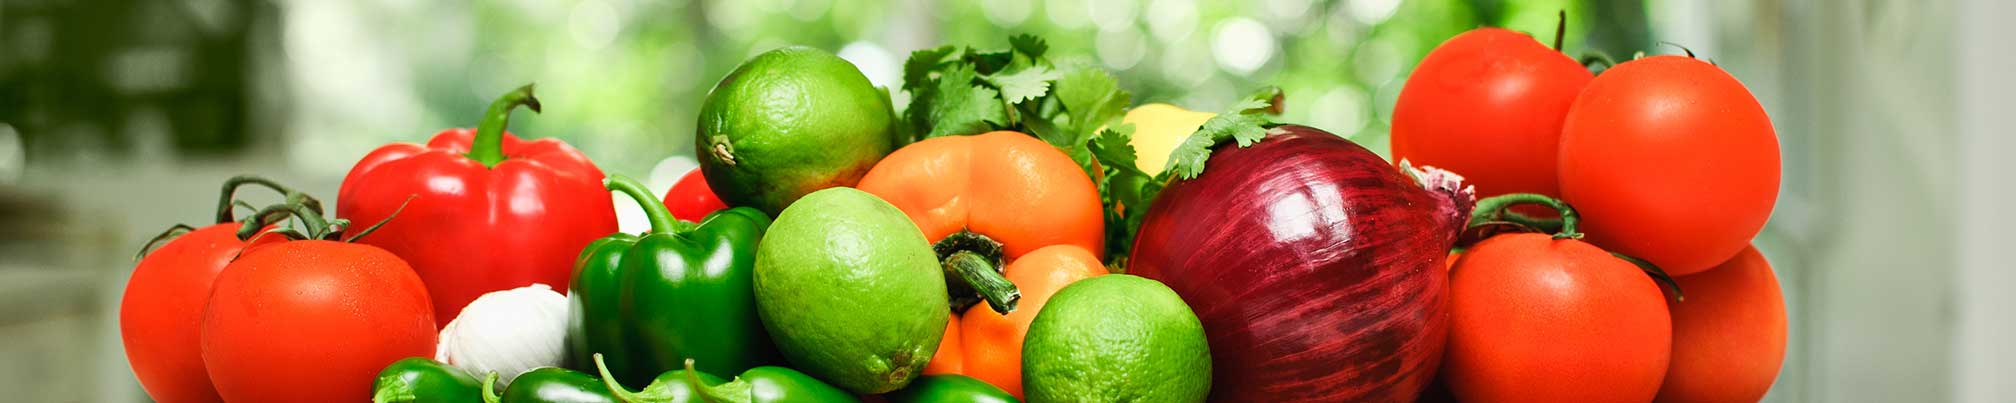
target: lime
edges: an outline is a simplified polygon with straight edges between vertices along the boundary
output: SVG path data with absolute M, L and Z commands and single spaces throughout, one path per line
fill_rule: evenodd
M 949 319 L 945 281 L 932 247 L 918 228 L 897 208 L 866 192 L 844 187 L 820 190 L 807 195 L 785 209 L 771 225 L 758 246 L 753 280 L 759 315 L 780 352 L 797 369 L 855 393 L 874 394 L 900 389 L 918 375 L 937 349 Z
M 823 188 L 854 185 L 872 166 L 895 147 L 893 113 L 885 92 L 873 86 L 853 64 L 823 50 L 796 46 L 767 51 L 744 62 L 721 80 L 709 93 L 697 118 L 696 153 L 709 186 L 729 205 L 754 207 L 774 216 L 801 196 Z
M 1023 347 L 1023 378 L 1028 402 L 1203 402 L 1211 386 L 1211 360 L 1202 325 L 1187 305 L 1170 288 L 1156 281 L 1130 275 L 1108 275 L 1078 281 L 1055 293 L 1030 325 Z

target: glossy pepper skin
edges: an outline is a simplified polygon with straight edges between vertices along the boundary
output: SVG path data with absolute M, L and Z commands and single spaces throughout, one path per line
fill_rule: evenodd
M 919 378 L 903 389 L 883 395 L 891 403 L 1021 403 L 1016 397 L 981 380 L 961 375 L 933 375 Z
M 960 374 L 977 378 L 1018 396 L 1021 392 L 1021 344 L 1031 321 L 1051 293 L 1074 281 L 1103 274 L 1104 218 L 1097 186 L 1069 156 L 1048 143 L 1020 132 L 1000 131 L 977 135 L 936 137 L 910 144 L 885 157 L 862 178 L 858 187 L 901 209 L 933 243 L 947 273 L 950 308 L 956 316 L 924 374 Z M 1014 294 L 1005 306 L 996 302 L 996 280 Z M 992 309 L 967 309 L 984 297 Z
M 668 190 L 663 200 L 665 206 L 676 219 L 694 221 L 702 220 L 707 215 L 728 207 L 712 190 L 698 167 L 687 173 Z
M 855 395 L 797 370 L 775 366 L 761 366 L 748 369 L 731 381 L 724 382 L 718 377 L 694 369 L 694 360 L 686 360 L 684 369 L 666 372 L 657 377 L 643 390 L 632 392 L 613 380 L 607 381 L 607 388 L 621 401 L 628 403 L 843 403 L 860 401 Z M 606 380 L 610 378 L 606 366 L 602 364 L 603 355 L 594 357 Z
M 641 236 L 618 233 L 592 242 L 582 251 L 570 293 L 569 355 L 577 365 L 587 365 L 596 352 L 607 356 L 609 368 L 618 381 L 639 383 L 667 370 L 679 368 L 688 359 L 695 359 L 707 372 L 734 373 L 781 360 L 756 312 L 753 279 L 755 249 L 771 219 L 753 208 L 731 208 L 710 214 L 698 224 L 674 219 L 642 184 L 616 174 L 608 179 L 607 189 L 625 193 L 643 207 L 652 225 L 652 231 Z
M 556 139 L 521 140 L 504 131 L 511 110 L 518 105 L 539 109 L 529 84 L 493 102 L 478 129 L 449 129 L 436 134 L 428 144 L 395 143 L 381 147 L 362 158 L 346 176 L 340 188 L 336 213 L 359 223 L 377 223 L 398 210 L 400 218 L 389 223 L 361 242 L 388 250 L 411 264 L 426 285 L 434 305 L 437 328 L 454 319 L 463 307 L 483 293 L 542 283 L 561 289 L 567 288 L 574 258 L 588 242 L 618 230 L 613 204 L 602 188 L 603 172 L 576 149 Z
M 414 357 L 393 362 L 380 372 L 375 382 L 372 402 L 377 403 L 468 403 L 481 401 L 483 384 L 464 370 L 446 365 L 430 359 Z
M 949 374 L 963 375 L 990 384 L 1014 397 L 1024 397 L 1021 368 L 1023 344 L 1031 324 L 1050 298 L 1064 287 L 1077 281 L 1107 274 L 1107 269 L 1094 253 L 1073 245 L 1050 245 L 1025 254 L 1008 265 L 1002 274 L 1022 292 L 1018 310 L 1005 314 L 986 309 L 971 309 L 955 316 L 946 336 L 960 341 L 943 343 L 923 372 L 928 375 Z
M 602 381 L 596 377 L 576 371 L 552 367 L 545 367 L 532 370 L 517 376 L 500 396 L 485 396 L 484 403 L 615 403 L 619 402 Z

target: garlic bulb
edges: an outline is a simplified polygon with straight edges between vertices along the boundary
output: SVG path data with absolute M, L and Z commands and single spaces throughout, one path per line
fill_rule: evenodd
M 560 366 L 564 360 L 568 305 L 567 298 L 544 283 L 487 293 L 472 301 L 440 332 L 436 360 L 464 369 L 480 377 L 491 372 L 499 373 L 500 386 L 507 384 L 521 373 L 539 367 Z

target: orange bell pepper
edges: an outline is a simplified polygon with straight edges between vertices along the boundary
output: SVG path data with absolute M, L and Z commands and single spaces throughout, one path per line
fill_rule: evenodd
M 1103 265 L 1104 219 L 1096 185 L 1070 157 L 1044 141 L 1017 132 L 1000 131 L 977 135 L 938 137 L 911 144 L 885 157 L 862 178 L 857 188 L 882 198 L 903 211 L 935 245 L 945 263 L 955 319 L 948 327 L 944 341 L 925 370 L 927 374 L 956 373 L 980 379 L 1021 397 L 1020 366 L 1021 344 L 1029 324 L 1051 294 L 1072 281 L 1106 273 Z M 984 298 L 993 309 L 963 310 Z
M 1011 263 L 1005 271 L 1005 276 L 1023 292 L 1019 309 L 1004 315 L 991 310 L 977 309 L 968 311 L 959 318 L 963 367 L 960 373 L 995 385 L 1019 398 L 1023 397 L 1021 366 L 1023 341 L 1030 325 L 1050 297 L 1067 285 L 1080 280 L 1106 274 L 1107 270 L 1100 259 L 1089 251 L 1070 245 L 1054 245 L 1036 250 Z M 945 353 L 941 346 L 940 355 Z
M 1010 259 L 1053 244 L 1073 244 L 1094 252 L 1103 251 L 1104 227 L 1099 195 L 1095 184 L 1074 161 L 1051 145 L 1022 133 L 999 131 L 979 135 L 938 137 L 911 144 L 885 157 L 857 184 L 859 189 L 878 196 L 905 212 L 933 243 L 962 230 L 981 234 L 1001 243 Z

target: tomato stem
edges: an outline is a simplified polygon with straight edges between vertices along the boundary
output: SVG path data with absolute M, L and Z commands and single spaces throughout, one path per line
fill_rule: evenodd
M 1667 289 L 1673 294 L 1675 301 L 1684 302 L 1685 299 L 1681 289 L 1677 283 L 1671 276 L 1658 266 L 1648 261 L 1635 257 L 1619 253 L 1611 252 L 1612 256 L 1631 263 L 1639 268 L 1649 276 L 1653 278 L 1655 282 L 1659 283 Z
M 228 179 L 223 183 L 216 214 L 216 223 L 222 224 L 237 221 L 232 211 L 244 202 L 235 199 L 235 193 L 239 188 L 249 184 L 263 186 L 281 194 L 291 196 L 300 193 L 291 188 L 280 184 L 270 179 L 253 175 L 238 175 Z M 301 198 L 313 208 L 320 210 L 321 206 L 319 200 L 305 195 Z
M 1554 49 L 1558 52 L 1562 51 L 1565 36 L 1566 22 L 1566 13 L 1564 8 L 1558 11 L 1557 18 L 1557 30 L 1553 44 Z
M 949 297 L 948 302 L 953 312 L 962 312 L 984 300 L 995 312 L 1005 314 L 1015 310 L 1021 296 L 1020 289 L 1002 276 L 1003 258 L 1002 244 L 983 235 L 969 231 L 960 231 L 944 238 L 933 246 L 940 259 Z
M 1513 193 L 1483 199 L 1479 201 L 1470 218 L 1469 227 L 1474 228 L 1501 222 L 1511 222 L 1536 228 L 1544 228 L 1548 225 L 1536 219 L 1510 212 L 1510 208 L 1517 205 L 1532 204 L 1544 205 L 1557 211 L 1560 216 L 1560 229 L 1552 236 L 1556 239 L 1579 239 L 1583 235 L 1578 231 L 1579 215 L 1573 207 L 1558 199 L 1540 194 L 1528 193 Z
M 390 214 L 385 218 L 362 230 L 355 233 L 347 238 L 343 239 L 343 242 L 352 242 L 374 232 L 399 215 L 408 204 L 419 195 L 416 194 L 411 194 Z M 347 226 L 348 221 L 339 219 Z M 339 228 L 335 231 L 340 232 L 344 230 Z M 330 236 L 338 235 L 331 232 Z
M 177 223 L 151 239 L 141 247 L 134 257 L 136 263 L 162 243 L 168 241 L 195 230 L 191 225 Z
M 534 84 L 528 84 L 501 96 L 491 104 L 482 119 L 472 140 L 467 157 L 482 164 L 488 169 L 507 159 L 502 150 L 502 135 L 508 125 L 509 118 L 513 109 L 519 106 L 524 106 L 536 113 L 541 111 L 540 103 L 533 94 Z
M 1659 44 L 1667 45 L 1672 46 L 1678 48 L 1683 51 L 1688 58 L 1694 58 L 1698 59 L 1695 54 L 1691 49 L 1687 47 L 1673 42 L 1667 41 L 1660 41 Z

